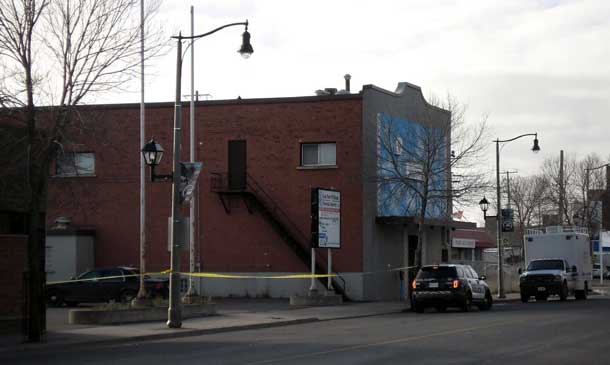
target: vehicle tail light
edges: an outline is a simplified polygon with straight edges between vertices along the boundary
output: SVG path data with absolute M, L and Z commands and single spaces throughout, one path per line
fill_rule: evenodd
M 155 287 L 157 289 L 163 289 L 163 283 L 160 282 L 156 284 Z
M 453 288 L 456 289 L 458 288 L 460 283 L 459 280 L 453 280 Z
M 416 289 L 417 285 L 417 284 L 416 280 L 413 280 L 412 284 L 412 288 L 415 289 Z

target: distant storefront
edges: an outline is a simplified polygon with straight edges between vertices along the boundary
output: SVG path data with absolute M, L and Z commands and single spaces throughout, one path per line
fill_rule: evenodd
M 495 247 L 495 243 L 492 237 L 483 229 L 477 229 L 458 229 L 452 232 L 451 249 L 451 257 L 452 261 L 478 261 L 482 260 L 483 253 L 483 249 Z

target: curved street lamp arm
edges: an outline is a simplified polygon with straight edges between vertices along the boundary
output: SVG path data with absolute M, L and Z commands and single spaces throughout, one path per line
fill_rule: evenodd
M 610 167 L 610 163 L 606 163 L 608 164 L 604 164 L 600 166 L 591 168 L 585 168 L 586 171 L 591 171 L 603 168 L 604 167 Z
M 210 35 L 217 32 L 218 31 L 228 27 L 241 25 L 245 25 L 247 30 L 248 25 L 248 21 L 246 20 L 245 22 L 241 22 L 228 24 L 224 25 L 206 33 L 201 34 L 193 36 L 182 36 L 181 34 L 177 36 L 172 36 L 171 38 L 180 40 L 197 39 Z
M 501 140 L 498 139 L 493 141 L 494 142 L 499 143 L 503 143 L 510 142 L 523 137 L 528 136 L 535 136 L 537 139 L 537 133 L 527 133 L 529 134 L 525 134 L 512 138 L 513 139 Z

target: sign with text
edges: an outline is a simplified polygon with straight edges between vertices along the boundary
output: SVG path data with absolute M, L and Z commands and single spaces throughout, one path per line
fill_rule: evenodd
M 340 223 L 341 217 L 341 203 L 340 192 L 332 190 L 317 188 L 313 188 L 311 196 L 311 205 L 312 211 L 311 215 L 312 221 L 312 246 L 322 248 L 331 248 L 338 249 L 341 245 L 340 241 L 341 235 Z
M 473 239 L 453 238 L 452 241 L 452 247 L 455 248 L 468 248 L 472 249 L 476 247 L 476 241 Z

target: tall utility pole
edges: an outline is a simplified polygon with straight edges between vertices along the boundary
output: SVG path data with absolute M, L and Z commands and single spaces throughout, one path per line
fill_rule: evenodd
M 195 39 L 193 38 L 190 45 L 191 49 L 191 81 L 190 104 L 190 120 L 189 124 L 190 132 L 190 162 L 194 163 L 196 158 L 196 144 L 195 117 L 194 68 L 194 45 Z M 189 270 L 191 273 L 195 272 L 196 230 L 196 216 L 197 188 L 195 186 L 189 208 L 190 215 L 189 228 Z M 192 275 L 189 276 L 188 289 L 186 295 L 187 298 L 196 296 L 196 292 L 194 283 L 194 279 Z M 194 37 L 194 7 L 190 6 L 191 22 L 191 37 Z
M 140 245 L 140 283 L 138 292 L 136 297 L 133 302 L 140 305 L 147 305 L 147 294 L 145 285 L 144 274 L 146 271 L 146 213 L 145 174 L 146 164 L 143 156 L 140 156 Z M 140 15 L 141 19 L 140 26 L 140 48 L 141 66 L 140 64 L 141 78 L 140 123 L 140 144 L 142 147 L 145 143 L 145 91 L 144 68 L 144 41 L 145 33 L 144 0 L 140 1 Z
M 508 171 L 503 171 L 502 174 L 506 174 L 507 188 L 507 208 L 509 209 L 511 208 L 510 191 L 510 179 L 509 175 L 512 174 L 518 173 L 518 171 L 510 171 L 506 170 Z
M 559 180 L 559 202 L 558 225 L 563 225 L 564 209 L 565 202 L 564 201 L 565 197 L 564 178 L 564 152 L 562 149 L 560 152 L 560 157 Z

